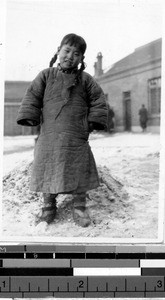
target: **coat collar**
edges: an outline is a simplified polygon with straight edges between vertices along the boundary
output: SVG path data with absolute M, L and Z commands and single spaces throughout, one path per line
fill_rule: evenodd
M 64 73 L 69 74 L 76 74 L 78 70 L 77 67 L 72 69 L 65 69 L 67 70 L 63 69 L 62 68 L 59 63 L 57 66 L 58 70 Z

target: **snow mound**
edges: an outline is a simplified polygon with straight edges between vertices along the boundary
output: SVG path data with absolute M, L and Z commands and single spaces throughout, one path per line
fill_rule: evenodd
M 113 177 L 107 167 L 98 166 L 98 170 L 100 181 L 100 185 L 97 189 L 89 191 L 87 195 L 87 205 L 93 223 L 87 228 L 91 229 L 78 228 L 77 230 L 78 225 L 74 224 L 72 214 L 72 195 L 58 195 L 57 202 L 58 212 L 57 217 L 53 223 L 47 227 L 43 226 L 35 227 L 35 216 L 41 209 L 43 203 L 42 200 L 42 193 L 35 193 L 30 191 L 29 189 L 32 161 L 30 163 L 24 160 L 3 178 L 3 201 L 4 227 L 4 231 L 9 232 L 14 235 L 45 235 L 66 236 L 66 231 L 68 236 L 82 236 L 80 235 L 96 237 L 100 235 L 100 231 L 105 233 L 105 229 L 109 229 L 110 223 L 115 217 L 124 219 L 128 214 L 127 210 L 130 210 L 131 206 L 128 195 L 122 183 L 117 179 Z M 13 227 L 13 230 L 9 230 L 9 226 Z M 6 229 L 5 226 L 5 221 L 6 223 Z

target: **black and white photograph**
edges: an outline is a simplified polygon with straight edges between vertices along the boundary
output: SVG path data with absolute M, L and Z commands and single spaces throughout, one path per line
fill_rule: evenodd
M 109 0 L 7 0 L 5 8 L 5 44 L 4 85 L 2 143 L 3 147 L 2 164 L 2 239 L 7 240 L 93 242 L 109 243 L 114 242 L 150 242 L 163 241 L 164 202 L 164 163 L 165 151 L 163 142 L 164 106 L 162 99 L 163 41 L 163 1 L 129 0 L 121 1 Z

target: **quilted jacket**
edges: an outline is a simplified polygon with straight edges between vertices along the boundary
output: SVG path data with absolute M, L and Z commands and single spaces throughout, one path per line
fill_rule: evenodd
M 99 183 L 98 175 L 95 161 L 88 142 L 89 132 L 89 123 L 93 123 L 95 129 L 105 129 L 107 121 L 107 109 L 104 95 L 102 89 L 88 73 L 82 71 L 81 80 L 76 81 L 76 74 L 67 74 L 55 68 L 47 68 L 39 73 L 29 86 L 22 101 L 17 118 L 17 123 L 24 126 L 32 126 L 41 125 L 39 137 L 35 146 L 34 157 L 30 187 L 32 191 L 48 193 L 66 193 L 83 192 L 98 187 Z

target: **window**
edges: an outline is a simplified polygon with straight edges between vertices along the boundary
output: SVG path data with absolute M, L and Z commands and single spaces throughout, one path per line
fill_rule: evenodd
M 149 97 L 150 111 L 151 115 L 156 114 L 160 114 L 161 108 L 161 79 L 160 77 L 158 78 L 154 78 L 150 80 L 149 79 L 148 85 L 149 83 Z
M 127 92 L 123 92 L 123 98 L 124 100 L 128 100 L 129 99 L 130 100 L 131 95 L 130 91 L 125 91 Z

